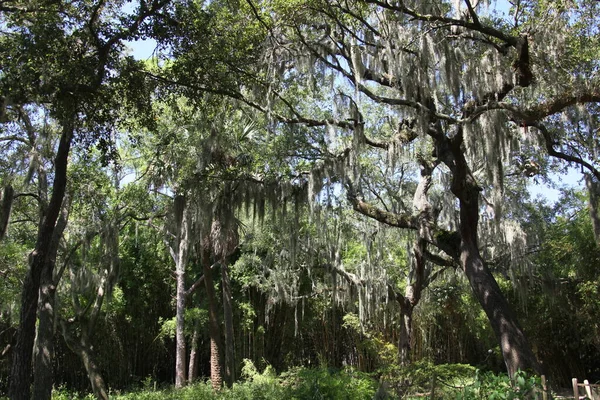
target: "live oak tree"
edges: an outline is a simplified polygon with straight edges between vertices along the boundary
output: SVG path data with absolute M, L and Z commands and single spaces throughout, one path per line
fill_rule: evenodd
M 0 77 L 2 122 L 7 123 L 7 118 L 20 119 L 17 109 L 30 105 L 38 106 L 58 127 L 60 137 L 54 158 L 54 166 L 51 195 L 41 215 L 36 244 L 31 254 L 29 270 L 24 281 L 21 300 L 20 321 L 16 344 L 14 348 L 9 396 L 13 399 L 28 399 L 30 395 L 30 382 L 32 367 L 32 352 L 35 334 L 36 312 L 42 271 L 46 268 L 48 277 L 52 275 L 53 262 L 52 239 L 56 230 L 67 184 L 67 166 L 71 146 L 74 141 L 83 144 L 93 143 L 104 135 L 104 144 L 109 143 L 106 133 L 112 130 L 117 119 L 118 103 L 125 93 L 130 94 L 133 106 L 143 105 L 142 86 L 129 86 L 133 76 L 124 71 L 132 71 L 133 60 L 121 57 L 124 41 L 137 35 L 140 25 L 163 6 L 164 2 L 142 2 L 136 12 L 130 15 L 120 16 L 121 3 L 93 2 L 82 1 L 73 3 L 15 2 L 3 2 L 0 6 L 2 24 L 1 51 L 4 62 Z M 50 397 L 48 388 L 43 397 Z
M 525 197 L 517 195 L 527 182 L 547 174 L 549 168 L 579 167 L 586 172 L 591 228 L 597 238 L 598 232 L 598 1 L 516 1 L 510 9 L 496 9 L 486 1 L 260 0 L 143 2 L 129 16 L 118 2 L 50 3 L 0 1 L 1 243 L 11 247 L 16 241 L 12 224 L 28 217 L 27 228 L 39 233 L 27 236 L 20 248 L 36 237 L 24 287 L 10 398 L 28 398 L 36 311 L 38 313 L 38 351 L 34 371 L 34 398 L 50 398 L 52 376 L 52 292 L 57 288 L 55 265 L 65 260 L 69 250 L 56 245 L 68 223 L 82 219 L 69 203 L 79 194 L 68 192 L 68 157 L 82 157 L 87 146 L 97 142 L 110 159 L 117 128 L 130 131 L 133 141 L 145 145 L 148 161 L 140 171 L 140 180 L 151 178 L 142 190 L 174 198 L 149 208 L 167 217 L 164 231 L 173 250 L 178 284 L 177 387 L 185 382 L 184 306 L 191 289 L 205 282 L 213 344 L 214 383 L 236 378 L 234 288 L 227 290 L 229 257 L 239 244 L 240 209 L 253 209 L 258 222 L 267 208 L 275 215 L 310 204 L 310 217 L 325 222 L 301 238 L 290 226 L 276 246 L 265 250 L 264 269 L 274 287 L 262 288 L 271 304 L 297 308 L 301 298 L 314 296 L 325 306 L 333 324 L 314 329 L 315 337 L 339 338 L 340 303 L 362 315 L 378 318 L 372 311 L 390 292 L 387 272 L 407 261 L 371 252 L 393 252 L 381 242 L 379 248 L 369 238 L 384 230 L 365 223 L 364 234 L 343 234 L 340 206 L 404 232 L 393 237 L 411 241 L 406 258 L 411 258 L 404 294 L 396 294 L 403 316 L 400 351 L 405 362 L 409 357 L 411 316 L 438 272 L 459 264 L 495 333 L 510 375 L 520 368 L 540 372 L 540 367 L 493 272 L 505 272 L 515 282 L 536 229 L 527 229 Z M 158 40 L 160 58 L 154 68 L 121 56 L 123 40 L 152 37 Z M 225 329 L 222 331 L 212 271 L 219 266 L 223 291 Z M 193 113 L 154 117 L 176 111 L 159 108 L 184 98 Z M 69 326 L 85 327 L 62 321 L 71 344 L 90 344 Z M 365 241 L 364 257 L 372 261 L 354 260 L 349 254 L 354 241 Z M 103 297 L 89 295 L 87 311 L 98 316 Z M 337 360 L 342 345 L 324 339 L 325 353 Z M 237 137 L 248 121 L 256 121 L 259 134 Z M 117 229 L 108 219 L 99 230 L 112 232 L 112 248 L 118 246 Z M 587 275 L 581 293 L 595 293 L 593 274 Z M 270 250 L 281 254 L 278 266 L 267 263 Z M 86 306 L 74 304 L 71 311 L 86 319 Z M 321 292 L 305 293 L 298 288 L 315 283 Z M 1 270 L 13 282 L 19 269 Z M 333 193 L 329 207 L 322 207 L 326 193 Z M 306 278 L 307 265 L 320 277 Z M 124 121 L 124 111 L 140 110 Z M 585 302 L 586 309 L 595 310 L 595 302 Z
M 328 146 L 331 155 L 342 154 L 347 167 L 330 172 L 339 176 L 348 187 L 349 200 L 357 211 L 392 226 L 422 232 L 427 246 L 460 264 L 495 333 L 509 373 L 513 375 L 518 369 L 542 371 L 505 297 L 489 269 L 479 247 L 482 210 L 495 221 L 491 229 L 505 229 L 502 206 L 505 171 L 515 169 L 515 156 L 529 147 L 544 151 L 549 156 L 581 166 L 597 179 L 595 165 L 597 144 L 576 133 L 584 131 L 593 138 L 595 130 L 595 108 L 600 96 L 594 43 L 597 39 L 596 2 L 551 3 L 547 2 L 518 2 L 506 16 L 494 14 L 486 2 L 394 2 L 371 0 L 363 1 L 249 2 L 252 12 L 269 36 L 261 48 L 265 70 L 238 66 L 252 90 L 226 93 L 267 114 L 275 124 L 298 124 L 330 132 Z M 445 194 L 429 213 L 406 211 L 400 214 L 378 209 L 361 196 L 360 169 L 354 160 L 368 146 L 389 152 L 391 158 L 407 158 L 428 168 Z M 374 104 L 386 108 L 390 123 L 370 122 L 366 109 Z M 527 161 L 522 173 L 535 174 L 535 162 Z M 317 89 L 333 87 L 330 97 Z

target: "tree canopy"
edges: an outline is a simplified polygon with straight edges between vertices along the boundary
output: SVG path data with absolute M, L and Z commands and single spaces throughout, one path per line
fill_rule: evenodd
M 439 363 L 471 363 L 515 377 L 521 372 L 550 375 L 565 383 L 577 374 L 598 375 L 597 253 L 600 242 L 600 74 L 600 3 L 592 0 L 552 1 L 229 0 L 207 1 L 33 1 L 0 0 L 0 148 L 4 157 L 0 163 L 0 272 L 6 283 L 0 290 L 1 389 L 12 399 L 50 399 L 53 386 L 83 387 L 83 375 L 97 398 L 108 399 L 108 387 L 125 387 L 146 376 L 181 386 L 209 373 L 214 388 L 234 384 L 246 359 L 284 369 L 323 363 L 338 367 L 349 365 L 392 381 L 424 358 Z M 554 206 L 527 193 L 532 181 L 552 184 L 553 177 L 575 169 L 582 174 L 579 191 L 564 191 Z M 127 54 L 126 43 L 152 39 L 157 47 L 151 58 L 142 62 Z M 574 359 L 562 366 L 556 353 Z M 555 331 L 557 324 L 575 328 Z

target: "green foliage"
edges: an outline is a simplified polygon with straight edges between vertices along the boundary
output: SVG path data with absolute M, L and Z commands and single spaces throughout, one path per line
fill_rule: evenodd
M 473 378 L 476 373 L 476 368 L 465 364 L 442 364 L 436 365 L 427 360 L 422 360 L 405 367 L 392 364 L 382 376 L 382 380 L 388 383 L 391 388 L 399 395 L 421 393 L 430 391 L 433 383 L 432 379 L 436 380 L 435 386 L 440 388 L 439 393 L 453 392 L 455 388 L 463 387 L 473 382 Z M 438 385 L 437 381 L 443 382 L 443 385 Z
M 553 208 L 541 206 L 531 211 L 530 221 L 535 221 L 529 229 L 540 237 L 540 246 L 532 260 L 533 264 L 529 273 L 515 275 L 512 282 L 505 282 L 509 296 L 515 296 L 516 309 L 521 315 L 521 320 L 532 344 L 538 349 L 538 357 L 543 360 L 554 382 L 563 385 L 569 385 L 572 377 L 578 375 L 595 376 L 597 369 L 597 355 L 600 344 L 598 316 L 600 312 L 599 293 L 600 276 L 597 266 L 600 261 L 600 248 L 595 241 L 589 213 L 582 192 L 564 191 L 559 202 Z M 516 293 L 509 287 L 515 285 L 521 289 Z
M 195 324 L 198 323 L 202 326 L 207 326 L 208 320 L 208 311 L 205 309 L 197 308 L 185 309 L 185 321 L 184 332 L 186 336 L 192 336 Z M 176 317 L 166 318 L 159 317 L 158 323 L 160 327 L 160 330 L 157 339 L 163 340 L 168 339 L 174 339 L 176 332 Z
M 0 243 L 0 274 L 2 277 L 2 283 L 0 286 L 0 314 L 7 313 L 14 316 L 18 315 L 18 302 L 20 290 L 20 283 L 19 278 L 24 275 L 27 265 L 27 256 L 29 249 L 25 245 L 8 240 L 5 240 Z
M 278 376 L 270 365 L 261 373 L 250 360 L 244 360 L 242 371 L 243 381 L 236 383 L 231 387 L 214 392 L 209 382 L 200 382 L 181 389 L 154 390 L 150 379 L 141 390 L 124 394 L 113 393 L 111 397 L 117 400 L 179 400 L 183 399 L 248 400 L 279 400 L 283 399 L 298 400 L 371 400 L 377 391 L 378 383 L 372 376 L 349 368 L 339 370 L 324 367 L 314 368 L 294 368 Z M 452 398 L 458 400 L 500 400 L 533 399 L 541 387 L 539 379 L 519 371 L 512 382 L 506 375 L 496 375 L 492 373 L 482 373 L 471 366 L 460 364 L 433 365 L 427 362 L 420 362 L 408 368 L 398 370 L 398 378 L 410 383 L 401 388 L 397 393 L 404 398 L 411 398 L 416 394 L 429 393 L 433 386 L 437 398 L 441 399 Z M 92 399 L 91 395 L 85 395 L 69 392 L 61 388 L 53 392 L 53 400 Z M 394 384 L 385 377 L 381 377 L 385 382 Z
M 302 368 L 296 368 L 278 376 L 271 366 L 267 366 L 263 372 L 258 371 L 250 360 L 245 360 L 242 370 L 243 382 L 236 383 L 230 388 L 224 388 L 218 392 L 214 392 L 209 382 L 202 382 L 187 386 L 179 390 L 170 389 L 154 391 L 150 381 L 142 390 L 124 394 L 113 393 L 111 397 L 116 400 L 211 400 L 280 400 L 284 399 L 297 400 L 317 400 L 321 399 L 336 400 L 371 400 L 375 392 L 377 383 L 367 374 L 350 369 L 334 370 L 323 367 L 314 369 Z M 63 389 L 58 389 L 53 392 L 53 400 L 64 400 L 87 399 L 92 395 L 87 396 L 69 392 Z
M 383 336 L 381 332 L 367 330 L 361 326 L 359 316 L 353 313 L 348 313 L 342 317 L 344 328 L 351 332 L 355 339 L 357 349 L 360 353 L 374 361 L 379 370 L 386 371 L 393 367 L 397 360 L 398 356 L 397 347 Z
M 466 386 L 456 394 L 454 398 L 458 400 L 471 400 L 482 399 L 497 400 L 536 399 L 538 394 L 541 389 L 541 383 L 539 378 L 535 376 L 530 376 L 522 371 L 518 371 L 512 381 L 505 375 L 496 375 L 492 373 L 481 373 L 478 370 L 473 384 Z
M 350 368 L 339 370 L 322 367 L 313 369 L 301 368 L 292 370 L 282 375 L 283 385 L 290 385 L 293 390 L 291 399 L 303 400 L 306 399 L 360 399 L 369 400 L 373 398 L 376 390 L 376 382 L 369 375 Z

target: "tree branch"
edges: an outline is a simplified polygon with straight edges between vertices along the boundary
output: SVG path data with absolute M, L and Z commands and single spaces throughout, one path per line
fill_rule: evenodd
M 600 182 L 600 172 L 593 165 L 588 162 L 577 156 L 570 155 L 555 149 L 554 146 L 556 143 L 553 139 L 549 131 L 543 124 L 539 123 L 532 123 L 528 126 L 532 126 L 538 129 L 541 133 L 544 139 L 544 141 L 548 154 L 552 156 L 563 160 L 568 162 L 572 162 L 584 167 Z

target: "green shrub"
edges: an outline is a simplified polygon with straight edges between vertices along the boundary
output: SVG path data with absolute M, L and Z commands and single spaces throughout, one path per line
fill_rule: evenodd
M 337 399 L 368 400 L 372 399 L 377 389 L 377 384 L 375 380 L 367 374 L 348 368 L 339 370 L 323 367 L 309 369 L 307 368 L 296 368 L 282 374 L 283 384 L 292 388 L 290 399 L 302 400 Z
M 445 364 L 435 365 L 430 361 L 422 360 L 405 367 L 394 365 L 387 368 L 382 374 L 382 381 L 386 382 L 393 390 L 398 398 L 402 398 L 406 396 L 417 394 L 427 393 L 431 391 L 432 385 L 436 388 L 435 393 L 441 397 L 445 398 L 453 396 L 457 389 L 472 384 L 477 371 L 475 367 L 465 364 Z
M 243 381 L 236 383 L 230 388 L 224 388 L 218 392 L 214 392 L 209 381 L 196 383 L 177 390 L 172 388 L 158 391 L 153 390 L 153 383 L 149 378 L 140 390 L 124 394 L 112 394 L 111 399 L 120 400 L 307 400 L 373 400 L 379 384 L 371 375 L 349 368 L 335 369 L 324 366 L 313 368 L 296 367 L 279 375 L 269 365 L 260 373 L 251 361 L 245 359 L 242 371 Z M 504 374 L 497 375 L 489 372 L 483 373 L 469 365 L 459 364 L 449 364 L 435 365 L 430 362 L 422 361 L 407 367 L 391 366 L 381 377 L 382 384 L 386 389 L 377 393 L 382 398 L 420 399 L 424 397 L 431 398 L 432 388 L 436 399 L 477 400 L 497 400 L 536 399 L 541 386 L 538 378 L 519 371 L 512 381 Z M 53 400 L 94 399 L 91 395 L 83 396 L 59 388 L 53 392 Z
M 518 371 L 512 381 L 507 375 L 503 374 L 498 375 L 491 373 L 480 374 L 478 370 L 474 384 L 464 388 L 462 392 L 459 392 L 455 398 L 462 400 L 481 399 L 496 400 L 537 399 L 541 384 L 538 377 L 529 375 L 522 371 Z

